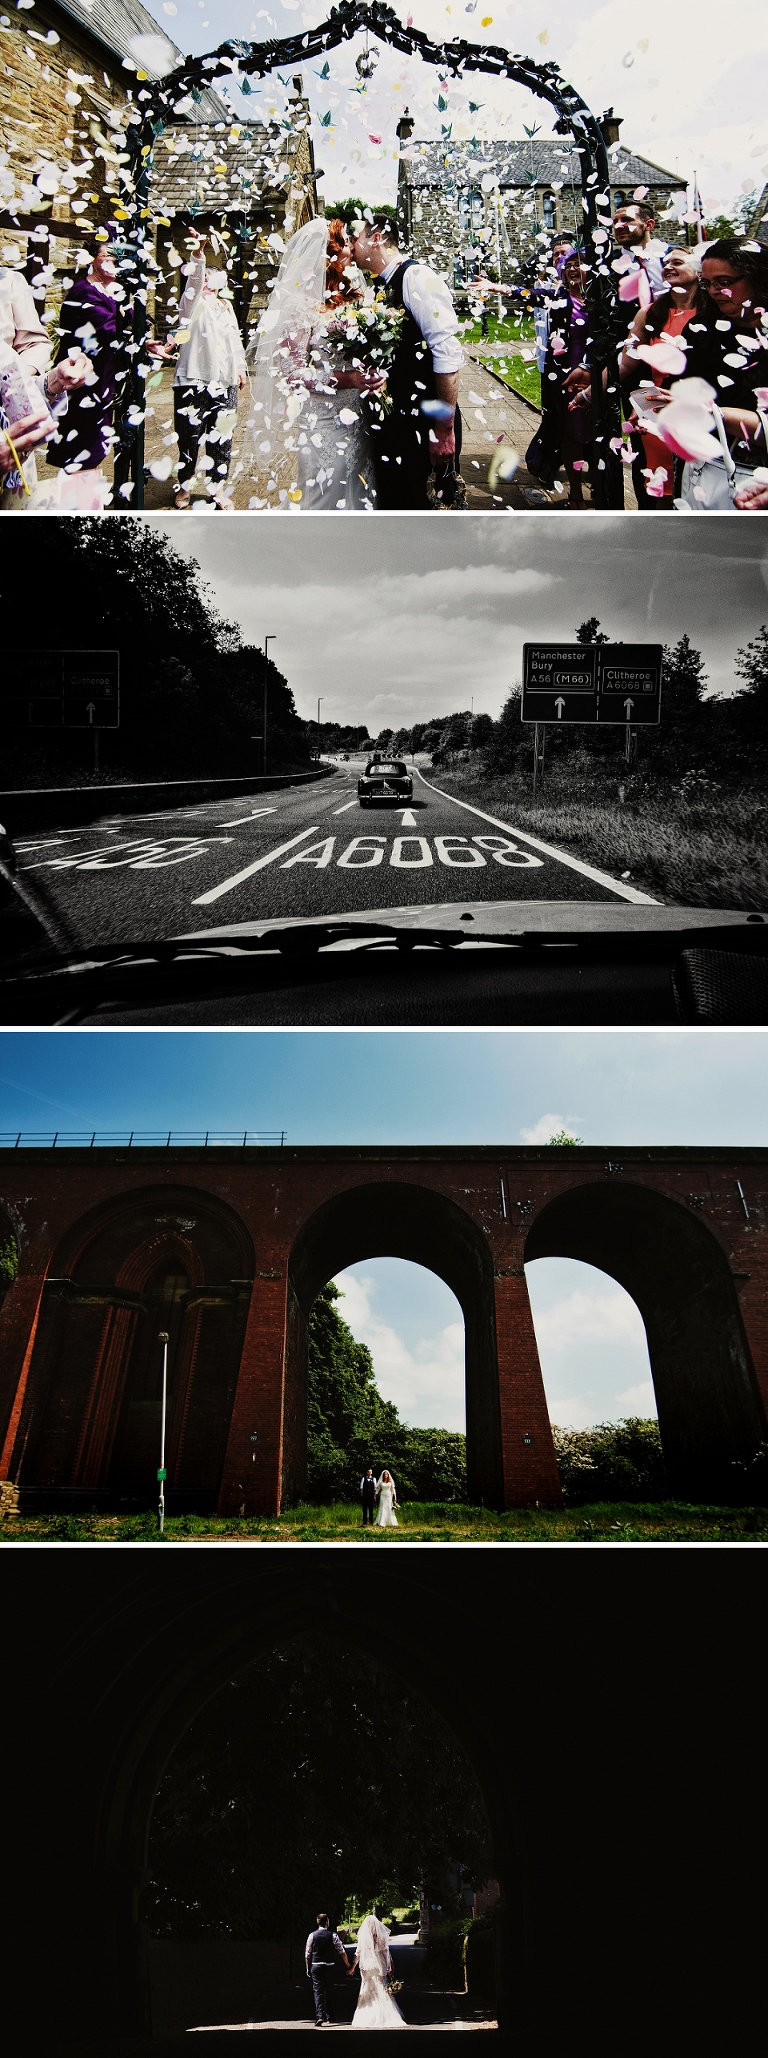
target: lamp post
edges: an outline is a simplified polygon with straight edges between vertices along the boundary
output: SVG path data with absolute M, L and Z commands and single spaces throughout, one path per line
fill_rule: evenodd
M 266 776 L 267 768 L 267 679 L 268 647 L 269 641 L 276 641 L 276 635 L 266 635 L 264 641 L 263 705 L 262 734 L 263 751 L 262 756 L 262 773 Z
M 164 1492 L 166 1475 L 165 1458 L 165 1447 L 167 1400 L 167 1373 L 169 1333 L 160 1331 L 158 1339 L 163 1346 L 163 1364 L 161 1418 L 160 1463 L 157 1476 L 159 1483 L 158 1533 L 162 1535 L 164 1527 Z
M 320 748 L 320 710 L 324 697 L 319 697 L 317 704 L 317 716 L 318 738 L 317 758 L 319 764 L 321 755 Z

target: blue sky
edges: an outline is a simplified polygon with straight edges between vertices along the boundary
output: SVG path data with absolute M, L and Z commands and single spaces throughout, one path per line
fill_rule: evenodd
M 387 1032 L 5 1032 L 0 1041 L 0 1131 L 285 1129 L 291 1144 L 475 1143 L 512 1145 L 543 1141 L 564 1124 L 589 1144 L 768 1144 L 768 1036 L 765 1031 Z M 543 1259 L 527 1271 L 551 1418 L 578 1427 L 629 1413 L 655 1413 L 643 1327 L 634 1305 L 615 1283 L 586 1265 Z M 459 1306 L 443 1283 L 419 1267 L 381 1258 L 351 1268 L 341 1279 L 344 1318 L 373 1352 L 380 1388 L 411 1422 L 463 1428 L 463 1336 Z

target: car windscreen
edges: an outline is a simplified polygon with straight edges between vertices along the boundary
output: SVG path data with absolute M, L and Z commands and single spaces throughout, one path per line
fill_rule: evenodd
M 374 775 L 379 774 L 402 777 L 407 775 L 407 768 L 403 762 L 393 761 L 375 760 L 369 768 L 370 773 Z

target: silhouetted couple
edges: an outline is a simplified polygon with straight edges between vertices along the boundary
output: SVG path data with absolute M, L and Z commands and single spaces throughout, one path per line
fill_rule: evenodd
M 325 1912 L 317 1916 L 317 1928 L 306 1938 L 305 1957 L 307 1976 L 312 1981 L 316 2027 L 331 2023 L 330 2009 L 336 1959 L 340 1957 L 349 1976 L 359 1969 L 361 1976 L 361 1988 L 351 2028 L 356 2029 L 405 2029 L 407 2024 L 386 1986 L 392 1972 L 388 1931 L 374 1914 L 367 1915 L 359 1927 L 354 1957 L 351 1963 L 339 1934 L 330 1930 L 330 1918 Z

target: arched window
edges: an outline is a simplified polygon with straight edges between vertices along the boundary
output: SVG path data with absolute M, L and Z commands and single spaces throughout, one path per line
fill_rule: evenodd
M 543 219 L 544 227 L 549 230 L 554 230 L 556 226 L 556 206 L 555 195 L 550 192 L 545 192 L 542 199 L 543 209 Z
M 624 191 L 617 188 L 614 192 L 614 207 L 618 208 L 626 204 L 626 195 Z

